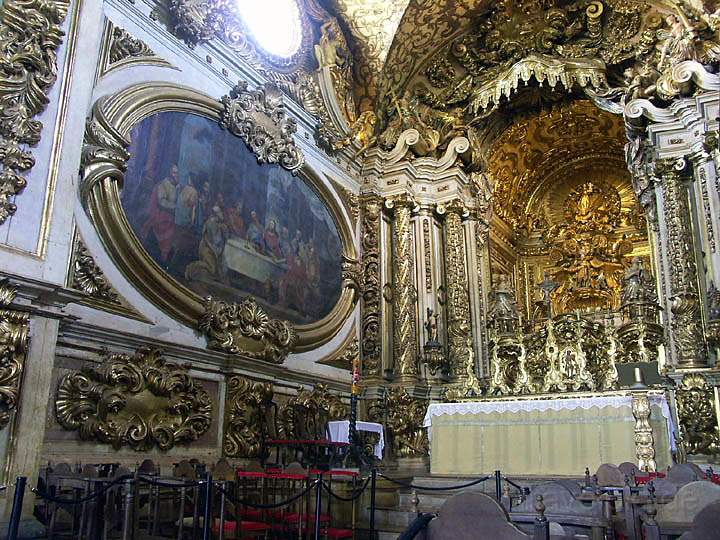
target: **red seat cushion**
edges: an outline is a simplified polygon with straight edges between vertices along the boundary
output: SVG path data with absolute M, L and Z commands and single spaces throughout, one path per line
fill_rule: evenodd
M 263 514 L 262 510 L 258 509 L 250 508 L 243 508 L 241 512 L 241 517 L 253 521 L 258 521 L 262 520 Z
M 262 532 L 272 529 L 269 524 L 253 521 L 241 521 L 241 532 Z M 236 521 L 224 521 L 224 529 L 226 533 L 232 533 L 236 531 L 237 525 Z M 213 533 L 216 534 L 219 532 L 219 519 L 216 519 L 213 526 Z
M 294 513 L 290 513 L 285 515 L 284 519 L 286 522 L 309 521 L 315 522 L 315 514 L 309 514 L 311 515 L 304 514 Z M 320 514 L 320 521 L 321 523 L 330 521 L 330 516 L 326 514 Z

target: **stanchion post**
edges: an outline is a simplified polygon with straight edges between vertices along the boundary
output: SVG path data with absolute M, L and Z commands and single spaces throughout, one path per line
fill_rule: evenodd
M 496 499 L 499 504 L 502 498 L 502 478 L 501 471 L 496 470 L 494 474 L 495 478 L 495 483 Z
M 322 492 L 322 473 L 318 473 L 317 477 L 316 492 L 315 514 L 314 535 L 314 540 L 321 540 L 320 530 L 321 526 L 320 520 L 321 521 Z
M 544 513 L 546 508 L 544 504 L 542 495 L 538 495 L 536 500 L 535 507 L 537 514 L 534 525 L 534 531 L 533 540 L 550 540 L 549 523 Z
M 213 487 L 212 474 L 207 471 L 205 478 L 205 493 L 203 525 L 203 540 L 211 540 L 212 510 L 212 503 Z
M 22 512 L 22 508 L 27 479 L 25 476 L 18 476 L 16 479 L 15 489 L 13 503 L 8 530 L 8 540 L 17 540 L 20 520 Z
M 376 496 L 377 469 L 373 468 L 371 472 L 371 483 L 370 516 L 370 538 L 373 539 L 375 538 L 375 518 Z

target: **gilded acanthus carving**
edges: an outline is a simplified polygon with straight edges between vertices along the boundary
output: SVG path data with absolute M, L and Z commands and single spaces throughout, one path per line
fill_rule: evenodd
M 220 125 L 242 139 L 256 156 L 259 163 L 277 164 L 290 171 L 297 171 L 304 163 L 304 158 L 300 150 L 295 144 L 293 136 L 297 129 L 295 120 L 287 116 L 281 91 L 275 85 L 269 84 L 254 90 L 249 90 L 247 82 L 241 81 L 232 90 L 229 95 L 221 99 L 224 109 Z
M 383 201 L 379 196 L 371 194 L 361 196 L 361 238 L 362 258 L 361 263 L 363 280 L 361 302 L 361 354 L 363 374 L 367 376 L 379 376 L 381 368 L 380 360 L 381 352 L 380 319 L 381 315 L 380 252 L 380 238 L 381 216 Z
M 333 366 L 344 370 L 351 371 L 354 364 L 360 357 L 360 350 L 359 341 L 356 335 L 354 326 L 353 329 L 338 349 L 326 357 L 318 361 L 318 363 Z
M 402 386 L 389 389 L 384 399 L 372 401 L 368 405 L 368 415 L 371 420 L 381 423 L 385 426 L 390 440 L 394 455 L 399 458 L 426 456 L 429 451 L 429 443 L 426 430 L 423 426 L 423 422 L 427 409 L 428 401 L 411 396 Z
M 575 314 L 566 314 L 545 321 L 543 325 L 532 333 L 501 334 L 496 332 L 491 332 L 491 365 L 492 375 L 490 391 L 495 394 L 526 394 L 588 390 L 610 390 L 617 386 L 618 376 L 615 364 L 618 350 L 618 345 L 614 329 Z
M 57 51 L 62 41 L 63 34 L 61 27 L 70 6 L 69 0 L 49 0 L 40 2 L 35 0 L 6 0 L 2 7 L 2 20 L 0 24 L 0 55 L 2 59 L 0 93 L 0 166 L 0 225 L 16 212 L 15 196 L 23 190 L 27 183 L 26 175 L 35 164 L 35 160 L 29 149 L 39 144 L 43 124 L 35 118 L 44 111 L 49 101 L 47 94 L 57 79 Z
M 229 457 L 256 458 L 261 457 L 262 444 L 263 438 L 267 432 L 267 415 L 272 404 L 273 394 L 272 384 L 255 381 L 239 376 L 233 376 L 228 379 L 227 388 L 223 451 L 224 455 Z
M 632 412 L 635 419 L 634 435 L 636 450 L 636 454 L 639 470 L 646 472 L 656 472 L 656 467 L 653 430 L 650 421 L 650 416 L 651 412 L 649 399 L 647 395 L 635 394 L 632 398 Z
M 248 297 L 240 303 L 229 303 L 206 297 L 204 305 L 204 312 L 199 321 L 199 329 L 206 335 L 209 348 L 236 355 L 244 356 L 278 364 L 283 362 L 297 341 L 297 335 L 293 327 L 287 322 L 271 318 L 257 303 L 254 298 Z
M 631 265 L 625 272 L 622 285 L 621 306 L 623 317 L 623 323 L 618 330 L 618 339 L 622 347 L 617 362 L 651 362 L 657 360 L 658 348 L 664 341 L 664 333 L 663 328 L 659 323 L 659 310 L 658 299 L 655 281 L 651 273 L 644 268 L 643 259 L 635 257 Z
M 418 373 L 417 350 L 417 321 L 416 314 L 417 290 L 415 284 L 415 267 L 411 215 L 416 202 L 410 197 L 403 194 L 391 200 L 386 201 L 386 207 L 392 210 L 392 247 L 393 269 L 392 295 L 393 307 L 393 356 L 397 373 L 401 379 L 414 379 Z
M 676 391 L 676 397 L 682 442 L 686 454 L 693 455 L 720 455 L 720 431 L 716 414 L 715 395 L 713 387 L 701 373 L 691 373 L 684 376 Z
M 109 444 L 118 449 L 126 444 L 137 451 L 147 451 L 155 446 L 165 451 L 178 444 L 189 443 L 198 439 L 209 429 L 211 423 L 212 405 L 209 394 L 200 384 L 188 375 L 188 367 L 165 362 L 159 349 L 141 348 L 133 356 L 122 354 L 109 355 L 99 367 L 89 367 L 65 375 L 60 381 L 55 399 L 55 414 L 60 425 L 67 430 L 78 431 L 80 439 Z
M 94 298 L 113 303 L 118 303 L 118 294 L 107 280 L 104 274 L 88 251 L 86 246 L 78 236 L 74 245 L 73 264 L 71 271 L 71 286 Z
M 456 380 L 466 379 L 475 381 L 475 358 L 471 327 L 471 321 L 465 247 L 465 241 L 462 222 L 462 215 L 468 212 L 458 200 L 446 206 L 446 211 L 444 228 L 445 234 L 445 265 L 447 305 L 447 327 L 450 374 Z
M 672 317 L 670 322 L 678 364 L 682 366 L 705 366 L 707 356 L 700 311 L 700 300 L 698 288 L 693 233 L 686 181 L 682 175 L 686 165 L 684 159 L 659 160 L 655 164 L 655 173 L 662 182 L 663 206 L 667 235 L 667 252 L 669 261 Z
M 127 59 L 136 58 L 152 57 L 156 56 L 150 47 L 141 40 L 132 36 L 132 35 L 122 28 L 116 26 L 112 28 L 112 33 L 109 48 L 109 65 L 115 64 Z
M 20 386 L 29 343 L 29 315 L 11 308 L 11 305 L 17 294 L 16 288 L 11 285 L 7 279 L 2 279 L 0 283 L 0 430 L 8 425 L 17 407 L 20 395 Z
M 280 407 L 278 414 L 278 428 L 281 436 L 287 439 L 313 439 L 324 435 L 326 427 L 328 421 L 343 420 L 347 419 L 349 412 L 349 407 L 339 396 L 332 394 L 324 384 L 318 384 L 312 389 L 301 389 L 296 396 Z

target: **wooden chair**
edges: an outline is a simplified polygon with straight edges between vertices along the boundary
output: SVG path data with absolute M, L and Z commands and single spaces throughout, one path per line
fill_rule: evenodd
M 708 505 L 696 515 L 691 526 L 691 530 L 683 534 L 678 540 L 707 540 L 720 537 L 720 500 Z
M 563 530 L 570 531 L 574 534 L 586 534 L 590 532 L 591 540 L 604 540 L 606 533 L 613 526 L 604 515 L 599 497 L 589 506 L 584 505 L 575 498 L 581 493 L 578 485 L 575 493 L 569 488 L 558 482 L 548 482 L 538 485 L 533 488 L 529 497 L 520 505 L 512 509 L 510 517 L 513 523 L 528 525 L 534 524 L 537 514 L 535 506 L 538 495 L 542 496 L 545 507 L 545 516 L 550 523 L 557 523 Z
M 720 486 L 708 481 L 702 480 L 683 485 L 678 491 L 674 499 L 669 503 L 658 506 L 655 520 L 658 525 L 661 537 L 671 537 L 683 534 L 691 529 L 695 519 L 705 507 L 720 501 Z
M 521 540 L 546 539 L 549 527 L 546 520 L 543 525 L 543 532 L 539 532 L 534 536 L 526 534 L 519 529 L 509 521 L 507 513 L 494 499 L 482 493 L 467 491 L 449 498 L 440 509 L 437 517 L 430 522 L 424 536 L 424 540 L 476 540 L 483 538 L 494 540 Z

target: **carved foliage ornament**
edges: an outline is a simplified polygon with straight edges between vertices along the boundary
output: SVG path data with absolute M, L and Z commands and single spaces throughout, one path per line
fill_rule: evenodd
M 274 85 L 270 84 L 255 90 L 249 90 L 247 82 L 241 81 L 233 89 L 229 95 L 222 98 L 224 109 L 220 124 L 232 133 L 242 139 L 257 157 L 258 163 L 278 164 L 289 171 L 296 172 L 304 163 L 304 158 L 300 150 L 295 145 L 293 136 L 297 129 L 295 120 L 287 116 L 280 90 Z
M 361 197 L 361 211 L 362 274 L 363 278 L 361 303 L 362 335 L 361 350 L 362 367 L 364 375 L 376 376 L 380 374 L 381 341 L 380 337 L 381 315 L 380 256 L 380 236 L 382 200 L 379 196 L 369 194 Z
M 240 303 L 228 303 L 207 297 L 204 306 L 205 310 L 200 319 L 199 328 L 207 335 L 209 348 L 232 354 L 237 354 L 278 364 L 283 362 L 297 340 L 297 334 L 288 322 L 271 318 L 257 303 L 254 298 L 249 297 Z
M 302 389 L 299 393 L 280 408 L 278 415 L 278 428 L 282 437 L 290 439 L 300 439 L 315 438 L 323 435 L 327 422 L 330 421 L 346 419 L 349 413 L 348 405 L 341 400 L 337 395 L 331 394 L 326 386 L 318 383 L 312 390 Z
M 178 444 L 198 440 L 211 426 L 212 405 L 208 393 L 187 374 L 187 367 L 165 362 L 161 357 L 161 351 L 157 349 L 141 348 L 133 356 L 118 354 L 108 356 L 99 368 L 90 367 L 65 375 L 60 382 L 56 395 L 55 410 L 57 420 L 64 429 L 78 431 L 81 439 L 110 444 L 117 449 L 126 445 L 138 451 L 146 451 L 156 446 L 165 451 Z
M 679 420 L 682 436 L 682 440 L 686 453 L 690 455 L 720 455 L 720 434 L 715 409 L 715 399 L 713 387 L 700 373 L 691 373 L 684 377 L 676 392 Z
M 7 426 L 16 407 L 19 397 L 20 385 L 28 347 L 29 318 L 28 314 L 5 308 L 9 306 L 16 296 L 17 290 L 6 280 L 0 280 L 0 309 L 0 332 L 0 430 Z
M 28 148 L 39 144 L 43 124 L 34 118 L 44 111 L 48 103 L 48 93 L 57 78 L 57 51 L 62 41 L 63 33 L 60 28 L 66 16 L 70 2 L 66 0 L 31 1 L 25 0 L 6 0 L 2 8 L 2 20 L 0 24 L 0 112 L 0 198 L 0 225 L 17 211 L 12 198 L 25 188 L 27 181 L 25 176 L 35 164 L 35 160 Z
M 231 457 L 260 458 L 262 439 L 265 433 L 263 426 L 266 421 L 266 415 L 272 404 L 273 392 L 271 384 L 254 381 L 238 376 L 234 376 L 229 379 L 227 388 L 226 413 L 223 448 L 224 455 Z
M 426 400 L 413 397 L 402 387 L 396 387 L 389 390 L 385 400 L 376 400 L 368 405 L 368 415 L 374 421 L 383 423 L 388 431 L 393 450 L 396 457 L 403 457 L 426 456 L 429 451 L 429 443 L 426 431 L 423 427 L 423 422 L 427 409 L 428 404 Z
M 89 296 L 113 303 L 118 303 L 118 294 L 110 284 L 102 271 L 98 266 L 82 240 L 78 237 L 75 244 L 73 257 L 72 278 L 71 286 L 82 291 Z

